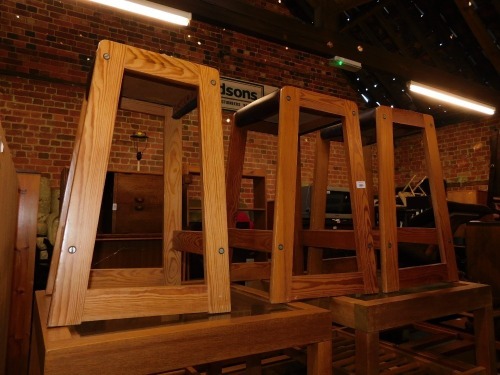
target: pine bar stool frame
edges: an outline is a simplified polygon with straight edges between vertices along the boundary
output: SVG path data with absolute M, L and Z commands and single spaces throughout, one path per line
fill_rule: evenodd
M 431 116 L 410 111 L 380 106 L 368 114 L 367 128 L 362 125 L 365 137 L 377 141 L 379 172 L 379 231 L 374 231 L 376 246 L 380 248 L 382 288 L 383 294 L 370 296 L 339 296 L 331 298 L 329 307 L 334 322 L 355 329 L 356 353 L 356 374 L 379 374 L 379 335 L 380 331 L 444 316 L 470 311 L 474 318 L 476 364 L 484 368 L 487 374 L 495 373 L 495 352 L 494 347 L 491 288 L 487 285 L 459 282 L 442 174 L 434 122 Z M 394 136 L 408 135 L 408 128 L 395 129 L 393 124 L 402 124 L 421 131 L 422 135 L 435 218 L 436 228 L 397 227 L 394 178 Z M 402 268 L 398 264 L 398 242 L 439 245 L 440 263 Z M 339 128 L 334 126 L 322 131 L 322 138 L 328 141 L 341 136 Z
M 376 131 L 378 152 L 379 186 L 380 244 L 382 275 L 382 291 L 387 292 L 397 291 L 402 288 L 442 281 L 458 282 L 458 273 L 453 242 L 453 237 L 446 200 L 446 196 L 434 121 L 432 116 L 411 111 L 381 106 L 376 109 Z M 441 261 L 437 264 L 405 268 L 398 268 L 398 241 L 402 240 L 398 234 L 396 218 L 396 202 L 394 198 L 395 189 L 393 128 L 395 123 L 415 127 L 421 129 L 427 169 L 431 193 L 431 199 L 436 226 L 435 233 Z M 424 236 L 418 234 L 420 228 L 411 228 L 415 236 L 410 242 L 421 240 Z
M 266 275 L 270 280 L 269 298 L 272 303 L 352 293 L 373 293 L 377 291 L 376 268 L 368 206 L 367 191 L 362 187 L 365 178 L 357 105 L 350 101 L 290 86 L 286 86 L 238 110 L 233 116 L 226 172 L 226 182 L 228 219 L 234 218 L 238 209 L 245 150 L 248 131 L 256 131 L 278 135 L 275 207 L 272 230 L 257 230 L 235 229 L 233 219 L 228 222 L 230 246 L 272 253 L 270 270 L 265 262 L 245 263 L 239 264 L 236 270 L 232 264 L 231 280 L 245 280 L 239 274 L 247 275 L 255 271 L 261 276 Z M 343 130 L 346 140 L 345 147 L 354 212 L 353 216 L 354 226 L 358 232 L 354 239 L 359 270 L 345 273 L 309 275 L 293 274 L 294 253 L 302 252 L 302 246 L 308 245 L 305 232 L 297 229 L 300 221 L 300 197 L 299 136 L 328 126 L 340 118 L 343 123 Z M 334 247 L 336 239 L 325 236 L 325 230 L 322 236 L 316 236 L 311 232 L 308 239 L 322 238 L 320 246 Z M 323 116 L 319 118 L 300 120 L 304 113 Z M 329 155 L 323 155 L 319 163 L 327 163 Z
M 99 43 L 88 98 L 83 104 L 62 209 L 61 217 L 46 292 L 51 298 L 47 326 L 77 325 L 84 321 L 202 312 L 217 313 L 230 311 L 230 289 L 226 208 L 225 203 L 224 164 L 219 72 L 215 69 L 164 55 L 105 40 Z M 160 106 L 159 111 L 165 117 L 164 136 L 164 188 L 163 269 L 137 269 L 91 270 L 91 263 L 116 114 L 119 103 L 126 101 L 139 112 L 156 104 L 150 97 L 159 86 L 164 97 L 176 92 L 187 96 L 170 98 L 179 104 Z M 179 118 L 198 106 L 200 141 L 200 162 L 202 179 L 203 249 L 205 268 L 205 284 L 181 285 L 181 254 L 173 246 L 175 233 L 181 229 L 182 163 L 182 127 Z M 126 91 L 125 81 L 140 80 L 133 91 L 143 96 L 133 99 L 119 96 Z
M 440 160 L 436 132 L 432 116 L 416 112 L 382 106 L 361 113 L 361 124 L 362 134 L 367 143 L 376 142 L 378 159 L 379 189 L 379 230 L 374 230 L 377 246 L 380 250 L 381 270 L 381 288 L 383 292 L 392 292 L 409 287 L 447 281 L 452 282 L 458 281 L 458 273 L 454 251 L 453 240 Z M 398 137 L 410 134 L 417 134 L 421 131 L 431 195 L 431 199 L 436 228 L 428 228 L 408 227 L 398 228 L 396 219 L 394 143 L 394 135 Z M 398 242 L 438 245 L 440 258 L 439 262 L 418 266 L 400 268 L 398 262 Z M 339 140 L 341 135 L 337 125 L 322 131 L 321 136 L 326 141 L 334 139 Z M 396 128 L 395 124 L 403 125 L 403 128 Z

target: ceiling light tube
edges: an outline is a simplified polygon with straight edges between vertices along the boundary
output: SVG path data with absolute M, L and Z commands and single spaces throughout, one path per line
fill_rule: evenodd
M 188 26 L 191 19 L 191 13 L 155 3 L 143 0 L 90 0 L 90 1 L 112 7 L 149 17 L 183 26 Z
M 459 96 L 443 91 L 412 81 L 410 81 L 408 85 L 410 91 L 443 101 L 449 103 L 490 115 L 494 115 L 496 108 L 491 106 L 480 103 L 476 101 Z

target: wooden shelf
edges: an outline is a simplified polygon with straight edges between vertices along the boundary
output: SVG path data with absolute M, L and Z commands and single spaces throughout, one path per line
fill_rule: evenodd
M 128 233 L 126 234 L 98 234 L 95 241 L 113 241 L 134 240 L 162 240 L 162 233 Z
M 241 211 L 247 212 L 253 222 L 256 229 L 267 229 L 267 208 L 266 185 L 266 172 L 262 169 L 243 170 L 243 179 L 252 180 L 253 202 L 253 207 L 241 207 Z M 201 199 L 189 199 L 185 196 L 183 200 L 186 203 L 182 206 L 185 211 L 183 215 L 184 219 L 184 224 L 187 228 L 191 227 L 193 223 L 201 223 Z M 184 176 L 200 175 L 200 170 L 198 166 L 189 165 L 185 165 L 183 169 Z M 192 179 L 188 177 L 183 179 L 186 185 L 187 184 L 191 183 Z

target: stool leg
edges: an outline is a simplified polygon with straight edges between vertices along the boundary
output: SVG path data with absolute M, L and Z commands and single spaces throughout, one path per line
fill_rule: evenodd
M 328 184 L 328 166 L 330 150 L 330 141 L 322 140 L 319 131 L 316 136 L 315 161 L 313 179 L 313 190 L 311 199 L 310 222 L 310 229 L 325 229 L 326 207 L 326 192 Z M 307 266 L 309 275 L 322 273 L 323 248 L 308 247 L 308 261 Z
M 376 114 L 376 132 L 378 152 L 379 188 L 379 211 L 380 245 L 381 273 L 382 289 L 385 292 L 392 292 L 400 289 L 399 277 L 398 254 L 397 228 L 396 217 L 396 202 L 394 196 L 395 187 L 394 156 L 393 125 L 392 110 L 387 107 L 378 107 Z
M 273 230 L 270 290 L 270 297 L 271 303 L 279 303 L 291 301 L 291 282 L 293 262 L 293 252 L 294 232 L 297 167 L 289 161 L 296 161 L 298 152 L 298 132 L 300 99 L 298 89 L 289 87 L 282 89 L 279 106 L 279 124 L 277 165 L 276 178 L 275 208 Z
M 440 262 L 446 264 L 447 274 L 447 281 L 458 281 L 458 272 L 453 243 L 453 239 L 448 208 L 446 201 L 446 195 L 443 182 L 444 181 L 440 162 L 436 131 L 432 117 L 428 115 L 423 115 L 425 124 L 423 141 L 424 145 L 426 162 L 429 173 L 429 181 L 431 192 L 431 198 L 437 232 L 440 251 Z
M 247 138 L 247 130 L 235 126 L 235 117 L 233 116 L 227 156 L 226 175 L 226 199 L 228 228 L 234 228 L 236 215 L 239 207 L 240 192 Z
M 172 118 L 172 108 L 165 109 L 164 143 L 164 191 L 169 198 L 164 201 L 164 217 L 169 219 L 164 221 L 164 232 L 163 267 L 165 282 L 166 285 L 181 285 L 182 273 L 182 253 L 174 249 L 173 243 L 174 237 L 174 231 L 182 229 L 182 124 L 180 120 L 176 120 Z
M 379 336 L 378 332 L 364 332 L 356 329 L 355 338 L 355 361 L 356 375 L 362 375 L 379 374 L 378 364 L 379 354 Z
M 302 229 L 302 215 L 301 184 L 300 149 L 299 151 L 297 157 L 297 168 L 296 189 L 295 212 L 294 219 L 295 217 L 295 226 L 296 230 L 294 232 L 293 267 L 293 275 L 303 275 L 305 270 L 304 259 L 304 248 L 301 240 L 300 229 Z
M 376 293 L 378 290 L 378 283 L 376 271 L 376 264 L 373 239 L 371 231 L 372 225 L 370 221 L 368 199 L 368 194 L 366 190 L 366 177 L 364 169 L 364 159 L 362 147 L 357 108 L 353 103 L 350 103 L 351 110 L 346 113 L 352 113 L 352 116 L 346 115 L 343 127 L 344 146 L 347 164 L 350 195 L 353 209 L 352 214 L 353 222 L 355 233 L 356 253 L 358 269 L 363 275 L 364 293 Z

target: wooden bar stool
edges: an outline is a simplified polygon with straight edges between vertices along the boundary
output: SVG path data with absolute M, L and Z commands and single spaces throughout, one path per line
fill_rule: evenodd
M 433 118 L 427 115 L 410 111 L 381 106 L 362 115 L 361 129 L 366 144 L 377 142 L 379 193 L 379 230 L 374 230 L 375 245 L 380 249 L 380 267 L 382 290 L 385 294 L 369 296 L 348 296 L 332 297 L 330 307 L 333 321 L 355 329 L 356 351 L 356 374 L 379 374 L 379 333 L 383 330 L 471 310 L 474 316 L 476 352 L 476 363 L 484 367 L 487 374 L 493 374 L 495 365 L 491 291 L 489 286 L 479 284 L 458 282 L 458 276 L 447 204 Z M 410 134 L 421 134 L 430 186 L 435 228 L 398 227 L 396 217 L 396 206 L 394 166 L 394 138 Z M 398 248 L 401 242 L 439 247 L 439 262 L 408 267 L 399 267 Z M 322 131 L 321 136 L 324 141 L 341 140 L 343 136 L 338 124 Z
M 156 53 L 109 41 L 102 41 L 99 45 L 87 100 L 83 104 L 62 210 L 46 293 L 51 295 L 47 326 L 77 325 L 84 321 L 201 312 L 219 313 L 230 311 L 230 295 L 224 176 L 224 165 L 219 74 L 215 69 Z M 136 269 L 90 270 L 98 223 L 101 201 L 111 145 L 116 112 L 120 103 L 131 110 L 159 114 L 165 116 L 164 137 L 164 184 L 163 269 Z M 182 128 L 179 118 L 194 108 L 198 107 L 200 142 L 200 165 L 202 178 L 203 242 L 202 251 L 205 263 L 205 284 L 181 285 L 181 256 L 173 245 L 175 232 L 181 230 L 182 162 Z
M 375 109 L 366 111 L 360 116 L 362 133 L 366 144 L 376 142 L 378 159 L 379 203 L 379 231 L 374 231 L 380 251 L 382 291 L 387 292 L 397 291 L 402 288 L 445 281 L 458 281 L 458 273 L 453 244 L 453 240 L 439 155 L 436 133 L 432 116 L 405 110 L 381 106 Z M 433 209 L 435 228 L 405 227 L 398 227 L 396 216 L 396 209 L 394 159 L 394 136 L 399 137 L 410 134 L 421 134 L 430 188 L 430 196 Z M 439 260 L 434 263 L 409 267 L 399 267 L 398 251 L 399 243 L 438 246 Z M 322 131 L 321 136 L 324 141 L 341 140 L 342 134 L 338 124 Z
M 355 293 L 372 293 L 377 291 L 376 269 L 368 206 L 367 192 L 364 188 L 365 177 L 359 127 L 357 106 L 350 101 L 294 87 L 287 86 L 258 100 L 241 109 L 234 114 L 227 159 L 226 180 L 229 236 L 230 246 L 246 249 L 269 252 L 271 256 L 271 264 L 259 262 L 232 265 L 231 280 L 244 280 L 247 276 L 256 274 L 270 279 L 269 300 L 274 303 L 300 299 Z M 353 272 L 307 275 L 300 272 L 303 266 L 299 256 L 296 261 L 296 274 L 293 274 L 294 252 L 300 254 L 304 245 L 334 247 L 346 236 L 332 238 L 329 233 L 312 233 L 300 230 L 301 226 L 299 141 L 299 136 L 325 127 L 341 119 L 345 140 L 345 150 L 349 176 L 349 184 L 354 209 L 353 220 L 357 236 L 351 236 L 359 268 Z M 239 207 L 239 198 L 247 135 L 249 130 L 277 135 L 278 149 L 276 177 L 276 189 L 273 224 L 273 229 L 265 231 L 241 229 L 235 229 L 233 220 Z M 329 154 L 323 153 L 316 159 L 325 173 L 324 178 L 326 186 L 326 167 Z

